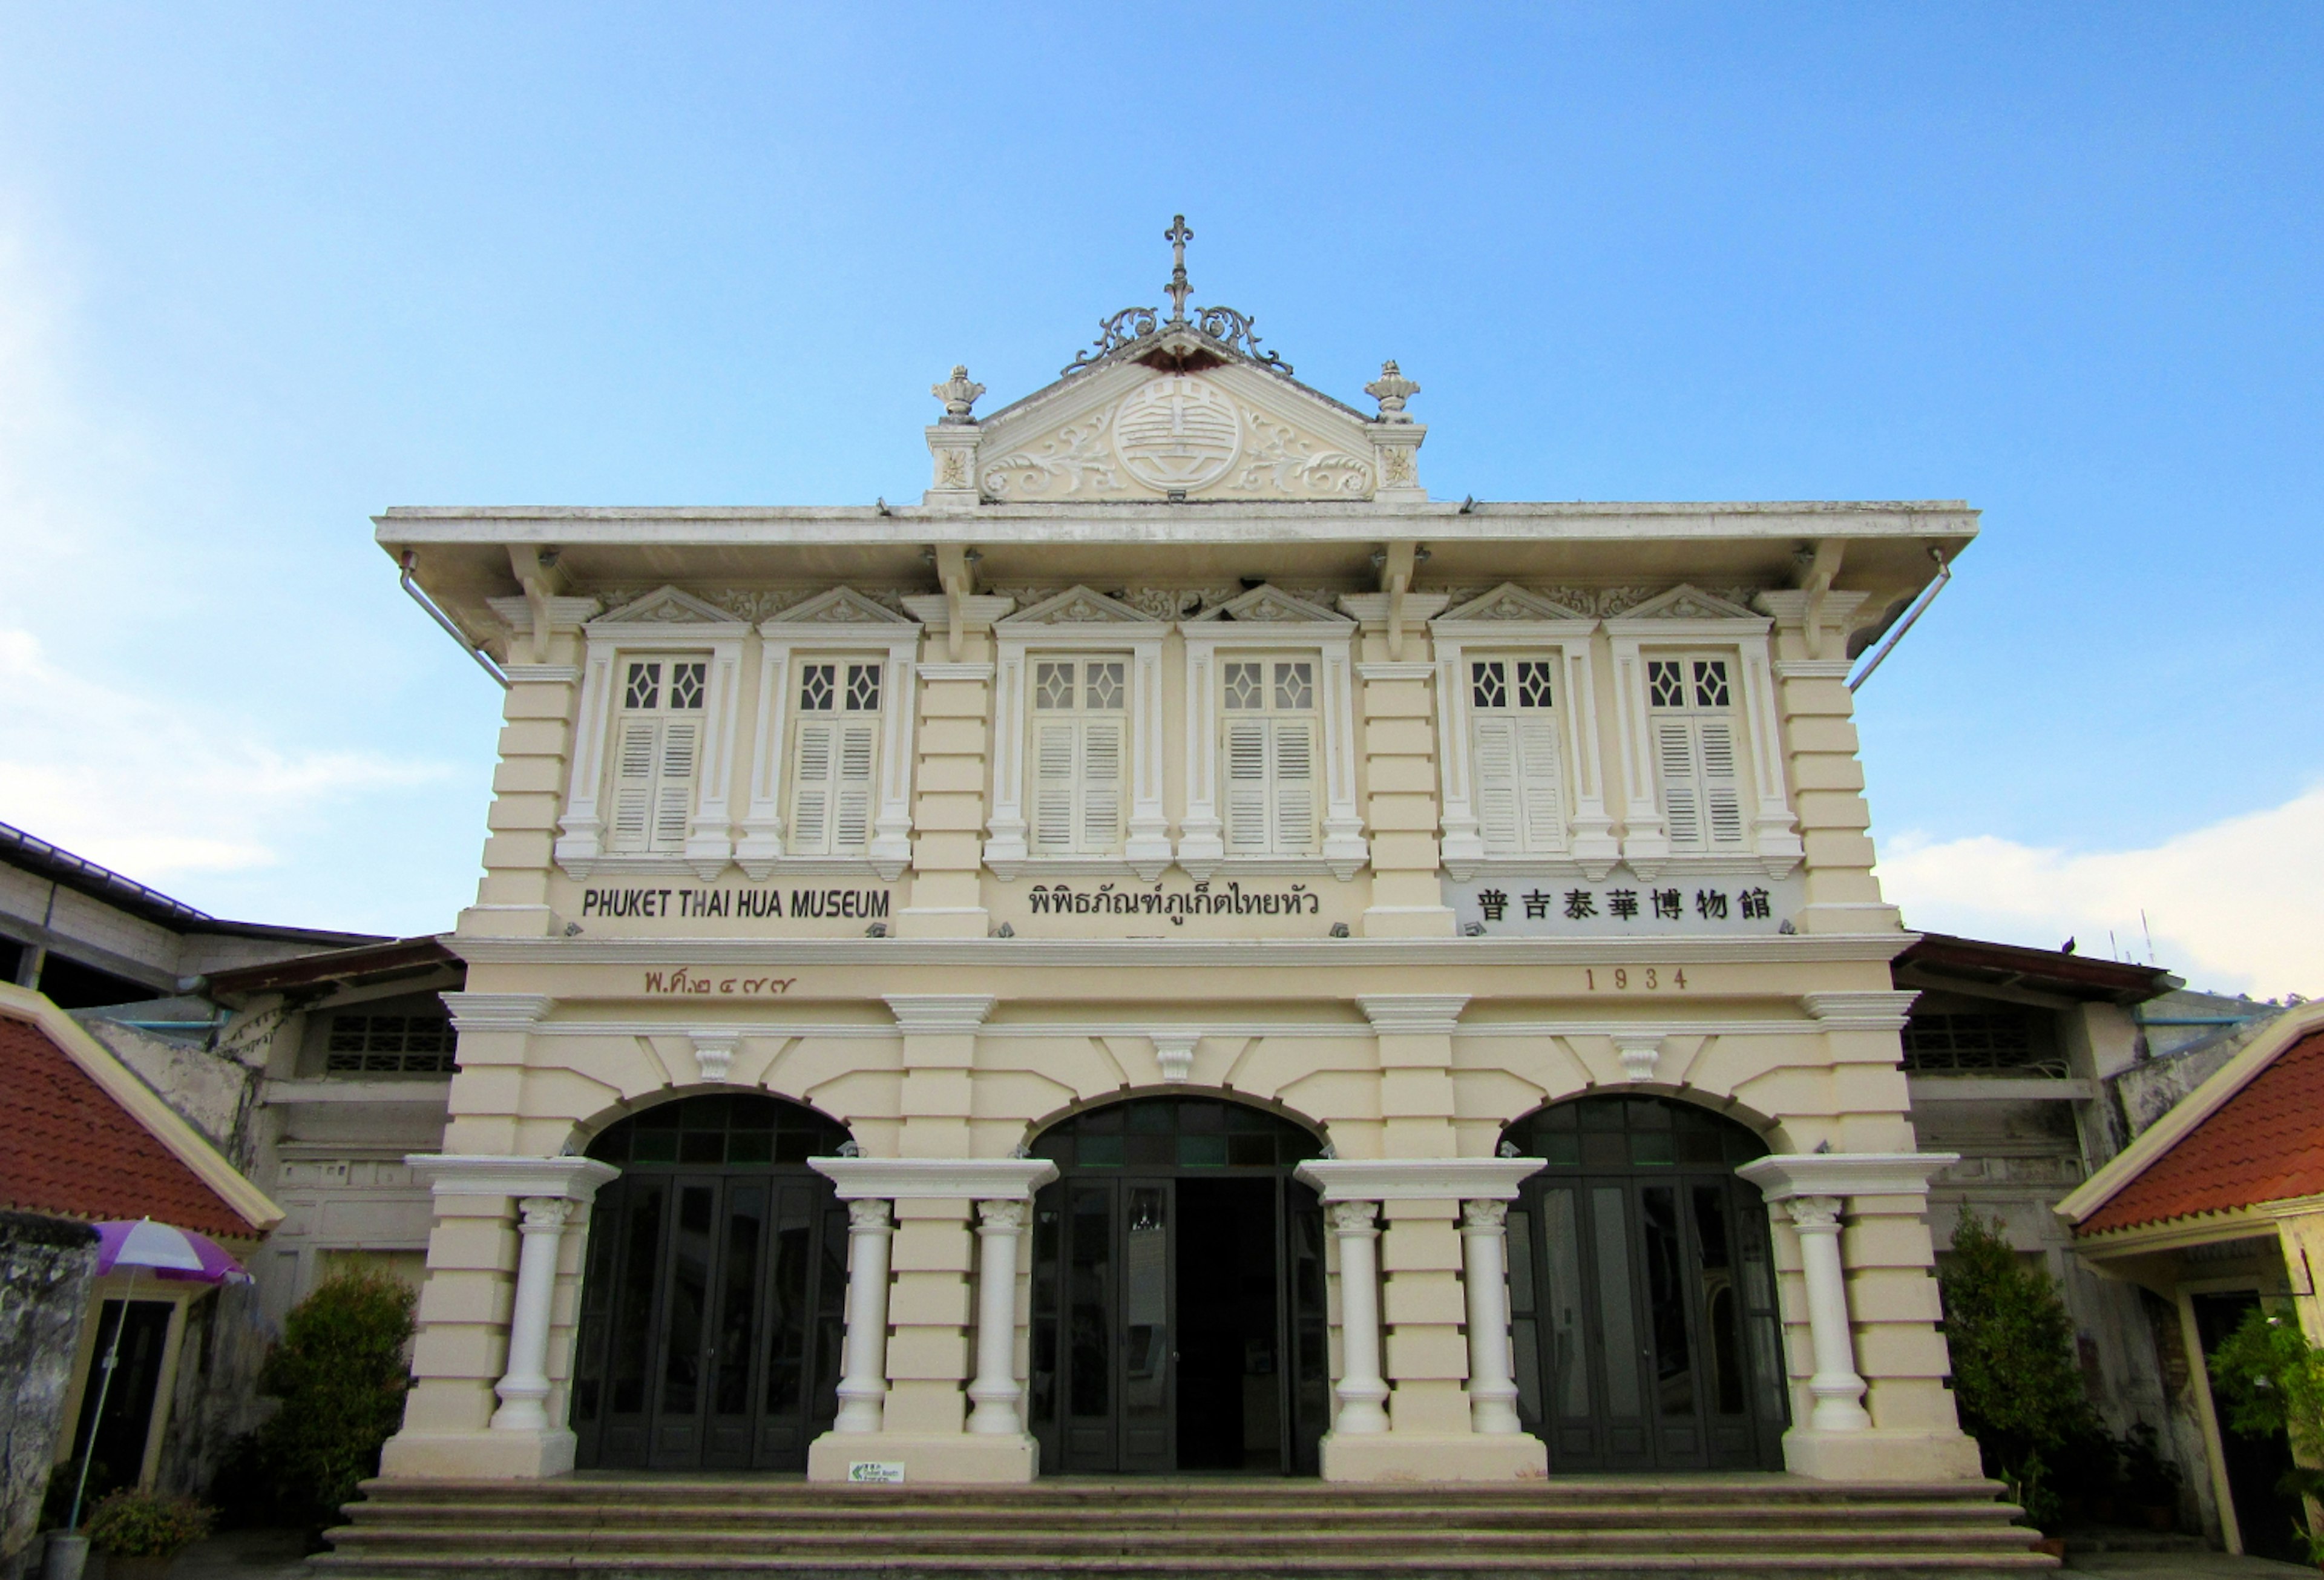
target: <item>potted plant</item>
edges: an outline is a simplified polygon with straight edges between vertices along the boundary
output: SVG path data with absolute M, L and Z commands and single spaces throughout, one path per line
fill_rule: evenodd
M 89 1542 L 108 1554 L 107 1580 L 161 1580 L 181 1550 L 209 1532 L 212 1511 L 190 1498 L 166 1498 L 135 1488 L 124 1488 L 106 1497 L 96 1506 L 85 1527 Z

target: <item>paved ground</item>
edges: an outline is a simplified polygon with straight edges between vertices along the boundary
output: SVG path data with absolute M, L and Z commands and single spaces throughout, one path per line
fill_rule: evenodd
M 303 1536 L 300 1533 L 268 1530 L 245 1530 L 223 1533 L 196 1544 L 182 1555 L 171 1572 L 170 1580 L 297 1580 L 305 1575 Z
M 2100 1553 L 2070 1556 L 2065 1567 L 2070 1573 L 2098 1576 L 2104 1580 L 2290 1580 L 2292 1576 L 2313 1577 L 2314 1571 L 2302 1566 L 2256 1557 L 2231 1556 L 2220 1553 Z

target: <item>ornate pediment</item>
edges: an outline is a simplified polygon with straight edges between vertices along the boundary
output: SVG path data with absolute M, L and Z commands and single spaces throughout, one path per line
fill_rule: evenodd
M 1483 595 L 1447 611 L 1437 618 L 1444 623 L 1494 622 L 1549 622 L 1586 620 L 1591 617 L 1512 583 L 1504 583 Z
M 1311 624 L 1347 626 L 1355 624 L 1345 616 L 1314 603 L 1264 584 L 1197 616 L 1192 624 L 1223 623 L 1294 624 Z
M 1125 603 L 1096 592 L 1084 586 L 1078 586 L 1038 602 L 997 624 L 1000 627 L 1012 629 L 1032 626 L 1125 624 L 1150 625 L 1156 623 L 1152 617 Z
M 763 623 L 762 627 L 809 624 L 816 625 L 851 624 L 893 626 L 915 624 L 849 587 L 836 587 L 787 608 Z
M 1628 610 L 1622 618 L 1626 620 L 1708 620 L 1738 619 L 1763 622 L 1765 617 L 1752 610 L 1684 583 Z
M 589 624 L 686 624 L 724 625 L 733 624 L 734 615 L 700 598 L 667 585 L 628 604 L 595 617 Z

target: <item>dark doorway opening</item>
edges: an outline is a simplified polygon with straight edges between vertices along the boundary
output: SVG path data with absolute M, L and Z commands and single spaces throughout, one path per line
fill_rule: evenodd
M 1692 1104 L 1646 1096 L 1587 1098 L 1542 1110 L 1509 1128 L 1518 1154 L 1546 1159 L 1549 1166 L 1527 1180 L 1508 1219 L 1511 1304 L 1521 1419 L 1548 1445 L 1552 1472 L 1781 1468 L 1787 1399 L 1766 1210 L 1759 1190 L 1734 1176 L 1734 1167 L 1764 1154 L 1764 1144 L 1744 1126 Z
M 2228 1410 L 2214 1393 L 2215 1415 L 2219 1423 L 2223 1468 L 2246 1553 L 2307 1566 L 2308 1559 L 2299 1533 L 2305 1527 L 2299 1498 L 2283 1491 L 2283 1481 L 2295 1464 L 2285 1435 L 2248 1436 L 2227 1425 Z M 2207 1360 L 2262 1301 L 2255 1292 L 2192 1294 L 2190 1298 L 2203 1354 Z M 2209 1365 L 2203 1371 L 2209 1387 Z
M 85 1506 L 115 1489 L 138 1485 L 149 1441 L 171 1318 L 175 1308 L 172 1301 L 104 1300 L 80 1404 L 69 1474 L 77 1476 L 82 1455 L 90 1455 Z M 103 1368 L 118 1333 L 120 1344 L 111 1386 L 103 1383 Z M 97 1417 L 100 1392 L 104 1397 L 103 1418 Z
M 1075 1116 L 1041 1136 L 1032 1151 L 1058 1163 L 1061 1176 L 1036 1199 L 1031 1414 L 1046 1474 L 1214 1472 L 1270 1474 L 1314 1474 L 1328 1408 L 1323 1220 L 1315 1193 L 1290 1177 L 1296 1164 L 1320 1153 L 1322 1143 L 1302 1128 L 1255 1108 L 1214 1099 L 1135 1099 Z
M 835 1418 L 845 1292 L 846 1216 L 830 1181 L 806 1167 L 807 1158 L 835 1155 L 848 1138 L 843 1126 L 804 1107 L 761 1095 L 703 1095 L 661 1104 L 607 1129 L 587 1152 L 624 1170 L 596 1197 L 586 1252 L 571 1413 L 580 1468 L 803 1469 L 809 1442 Z

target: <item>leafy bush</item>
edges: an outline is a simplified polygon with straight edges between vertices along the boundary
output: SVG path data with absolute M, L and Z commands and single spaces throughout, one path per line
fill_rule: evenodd
M 2324 1499 L 2324 1471 L 2313 1467 L 2324 1462 L 2324 1350 L 2310 1344 L 2295 1319 L 2255 1307 L 2208 1361 L 2218 1392 L 2230 1402 L 2229 1427 L 2243 1436 L 2264 1437 L 2282 1434 L 2303 1465 L 2296 1465 L 2282 1481 L 2279 1490 L 2311 1500 Z M 2312 1560 L 2324 1565 L 2324 1540 L 2310 1524 L 2300 1532 Z
M 359 1269 L 327 1279 L 292 1310 L 260 1374 L 260 1392 L 281 1399 L 281 1407 L 257 1433 L 256 1457 L 281 1515 L 318 1527 L 333 1522 L 339 1508 L 353 1498 L 358 1483 L 377 1472 L 382 1446 L 399 1426 L 410 1381 L 403 1354 L 413 1330 L 414 1295 L 407 1286 L 384 1272 Z
M 2085 1394 L 2075 1358 L 2072 1325 L 2054 1280 L 2021 1263 L 1998 1219 L 1987 1220 L 1964 1210 L 1952 1238 L 1953 1259 L 1939 1278 L 1957 1405 L 1963 1427 L 1978 1443 L 1987 1473 L 2005 1482 L 2026 1510 L 2027 1522 L 2046 1530 L 2059 1524 L 2062 1509 L 2051 1480 L 2052 1466 L 2080 1457 L 2069 1450 L 2105 1435 Z
M 209 1532 L 213 1511 L 189 1498 L 164 1498 L 147 1492 L 126 1488 L 112 1492 L 97 1503 L 86 1522 L 85 1533 L 94 1546 L 124 1557 L 171 1557 Z

